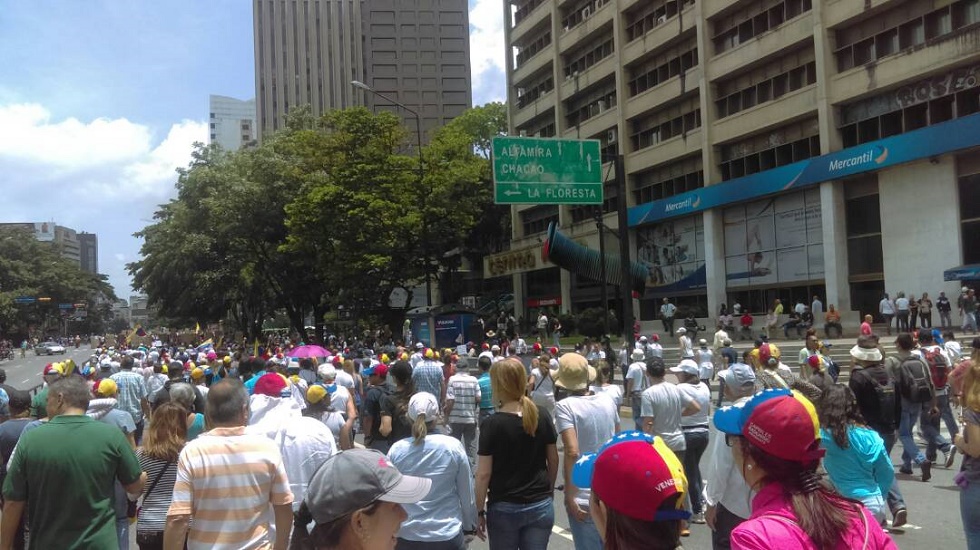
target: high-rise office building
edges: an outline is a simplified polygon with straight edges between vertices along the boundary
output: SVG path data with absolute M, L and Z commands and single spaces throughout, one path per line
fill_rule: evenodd
M 456 116 L 471 105 L 471 93 L 468 32 L 468 8 L 466 0 L 310 0 L 286 2 L 274 0 L 253 0 L 256 79 L 256 100 L 259 126 L 264 133 L 274 132 L 284 127 L 285 116 L 291 107 L 309 104 L 315 117 L 329 110 L 361 105 L 374 109 L 389 109 L 403 117 L 408 131 L 414 134 L 415 122 L 414 116 L 365 91 L 353 88 L 351 81 L 360 81 L 419 113 L 423 129 L 423 142 L 430 131 Z M 408 141 L 415 143 L 414 135 Z
M 876 313 L 884 292 L 956 296 L 962 282 L 980 280 L 980 117 L 980 1 L 877 0 L 873 2 L 784 0 L 516 0 L 505 3 L 509 121 L 513 135 L 598 139 L 606 160 L 624 154 L 625 192 L 613 184 L 613 163 L 605 163 L 605 224 L 616 228 L 618 201 L 626 201 L 629 226 L 616 231 L 629 240 L 633 259 L 647 266 L 646 293 L 632 305 L 639 318 L 654 328 L 662 298 L 671 298 L 687 313 L 714 320 L 723 304 L 738 304 L 755 313 L 766 313 L 775 301 L 810 304 L 814 295 L 841 311 L 847 326 L 855 327 L 860 314 Z M 499 275 L 512 279 L 518 315 L 533 319 L 539 306 L 569 311 L 601 305 L 600 284 L 537 259 Z M 598 238 L 590 206 L 521 205 L 512 209 L 513 240 L 510 255 L 538 251 L 550 221 L 576 240 L 597 249 Z
M 257 135 L 256 118 L 256 107 L 254 98 L 246 101 L 219 95 L 209 95 L 209 143 L 216 143 L 226 150 L 234 151 L 254 141 Z
M 82 249 L 81 238 L 83 234 L 79 234 L 73 229 L 58 225 L 54 222 L 14 222 L 10 223 L 0 223 L 0 226 L 18 229 L 22 230 L 33 236 L 36 240 L 43 242 L 51 242 L 64 258 L 68 259 L 85 268 L 82 262 Z
M 80 251 L 80 265 L 83 270 L 94 274 L 98 274 L 98 240 L 96 234 L 82 232 L 77 234 Z

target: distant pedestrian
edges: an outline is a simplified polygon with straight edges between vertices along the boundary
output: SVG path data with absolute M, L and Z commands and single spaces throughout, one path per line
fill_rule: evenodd
M 886 292 L 879 303 L 879 312 L 883 317 L 885 322 L 888 335 L 891 335 L 891 325 L 896 313 L 896 307 L 894 301 L 893 303 L 889 296 Z
M 146 418 L 150 416 L 150 410 L 148 398 L 149 394 L 143 376 L 133 371 L 134 363 L 133 356 L 124 356 L 120 361 L 120 371 L 110 377 L 118 386 L 117 408 L 129 413 L 132 417 L 135 425 L 135 439 L 137 444 L 141 443 Z
M 470 464 L 470 469 L 475 471 L 477 457 L 479 410 L 481 399 L 480 382 L 464 368 L 460 370 L 449 379 L 447 386 L 445 413 L 452 436 L 462 443 Z M 434 421 L 436 418 L 428 418 Z
M 660 316 L 665 334 L 670 335 L 674 333 L 674 323 L 677 307 L 671 303 L 667 297 L 664 297 L 662 301 L 663 302 L 660 308 Z
M 940 316 L 940 326 L 944 329 L 952 327 L 951 318 L 951 301 L 946 297 L 945 292 L 940 292 L 940 294 L 936 301 L 936 308 Z

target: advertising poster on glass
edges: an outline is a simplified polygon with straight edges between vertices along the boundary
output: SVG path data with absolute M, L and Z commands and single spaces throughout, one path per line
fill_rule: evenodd
M 701 214 L 640 228 L 637 232 L 638 259 L 647 269 L 647 288 L 660 292 L 679 292 L 705 288 L 704 245 L 704 232 Z

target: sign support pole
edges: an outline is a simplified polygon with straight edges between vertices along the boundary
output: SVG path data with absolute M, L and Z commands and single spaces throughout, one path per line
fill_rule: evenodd
M 631 261 L 630 256 L 630 245 L 627 204 L 628 192 L 626 184 L 624 158 L 623 154 L 616 154 L 615 159 L 615 181 L 618 192 L 618 218 L 620 249 L 621 283 L 620 288 L 622 303 L 622 312 L 623 334 L 628 346 L 627 350 L 632 350 L 634 345 L 633 332 L 634 317 L 632 303 L 632 293 L 629 282 L 632 280 L 630 272 Z

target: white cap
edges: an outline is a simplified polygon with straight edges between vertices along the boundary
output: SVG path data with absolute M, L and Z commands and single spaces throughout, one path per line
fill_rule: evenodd
M 699 375 L 699 369 L 697 364 L 693 360 L 687 359 L 683 359 L 677 366 L 670 368 L 670 371 L 674 373 L 684 373 L 694 375 L 696 376 Z
M 424 414 L 427 420 L 437 420 L 439 413 L 439 406 L 438 401 L 435 396 L 427 392 L 420 392 L 413 395 L 410 399 L 407 410 L 407 414 L 410 420 L 414 422 L 419 416 Z
M 688 330 L 684 327 L 681 327 L 676 330 L 676 333 L 681 334 L 688 332 L 686 331 Z
M 322 379 L 327 381 L 336 379 L 337 373 L 337 369 L 333 364 L 329 363 L 324 363 L 319 366 L 317 371 L 319 375 Z

